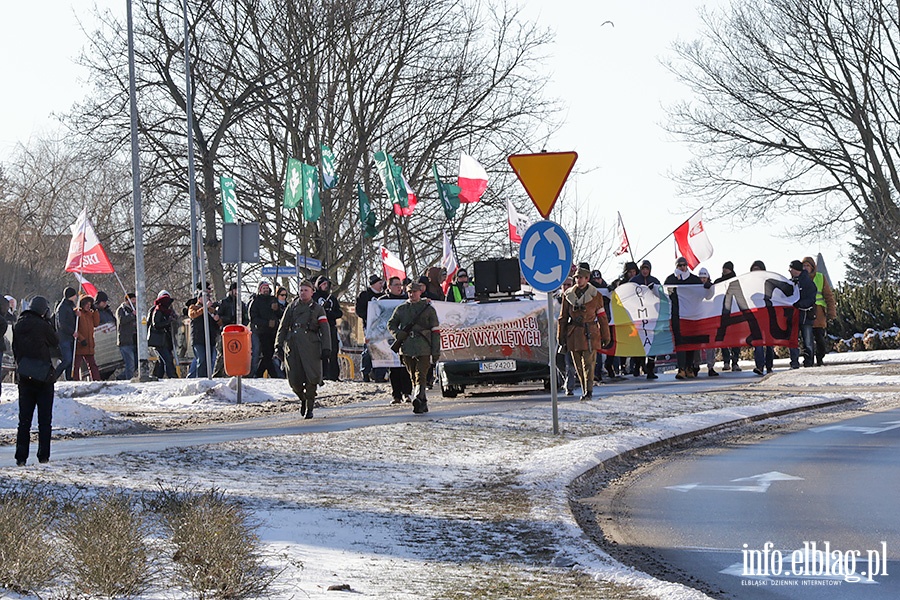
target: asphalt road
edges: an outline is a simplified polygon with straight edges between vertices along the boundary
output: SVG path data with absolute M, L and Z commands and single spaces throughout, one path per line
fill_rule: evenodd
M 615 490 L 605 509 L 614 515 L 615 524 L 608 529 L 626 556 L 633 556 L 639 567 L 665 579 L 682 582 L 721 598 L 824 598 L 859 599 L 900 597 L 900 526 L 897 508 L 900 488 L 900 409 L 801 430 L 764 441 L 747 441 L 747 437 L 712 448 L 692 450 L 661 461 L 635 474 L 627 485 Z

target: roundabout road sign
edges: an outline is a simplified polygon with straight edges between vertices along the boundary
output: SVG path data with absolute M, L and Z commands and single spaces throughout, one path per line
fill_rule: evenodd
M 528 228 L 522 238 L 519 255 L 521 271 L 526 280 L 536 291 L 551 292 L 559 289 L 569 274 L 573 258 L 573 250 L 568 236 L 562 227 L 551 221 L 544 220 L 536 222 Z

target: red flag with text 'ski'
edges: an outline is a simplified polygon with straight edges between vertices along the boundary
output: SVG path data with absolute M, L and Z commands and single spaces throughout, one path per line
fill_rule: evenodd
M 381 249 L 381 254 L 385 278 L 390 280 L 390 277 L 399 277 L 402 282 L 407 276 L 404 265 L 400 259 L 386 248 L 382 246 Z
M 76 221 L 71 227 L 72 237 L 69 248 L 65 270 L 67 272 L 90 273 L 114 273 L 115 270 L 102 246 L 84 208 Z
M 702 262 L 710 258 L 713 254 L 713 249 L 702 223 L 702 210 L 696 212 L 673 232 L 680 255 L 686 259 L 690 268 L 694 269 Z

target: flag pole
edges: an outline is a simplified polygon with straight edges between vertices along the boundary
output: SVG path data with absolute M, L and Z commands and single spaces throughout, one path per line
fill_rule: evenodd
M 622 219 L 620 211 L 617 212 L 619 223 L 622 228 L 623 233 L 630 257 L 632 262 L 636 262 L 634 258 L 633 251 L 628 237 L 626 228 L 625 228 L 623 219 Z
M 700 208 L 689 216 L 685 221 L 681 223 L 674 229 L 663 238 L 654 246 L 642 256 L 641 261 L 645 258 L 650 254 L 671 236 L 674 234 L 677 229 L 686 223 L 697 214 L 704 209 Z

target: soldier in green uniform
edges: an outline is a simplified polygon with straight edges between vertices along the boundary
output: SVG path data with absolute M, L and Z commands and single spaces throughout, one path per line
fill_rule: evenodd
M 298 297 L 287 308 L 280 322 L 276 336 L 276 355 L 286 367 L 288 380 L 291 387 L 301 401 L 301 415 L 308 419 L 312 418 L 317 386 L 323 382 L 322 359 L 331 353 L 331 339 L 328 321 L 323 308 L 313 301 L 314 285 L 311 281 L 303 281 L 300 285 Z
M 414 282 L 407 285 L 408 301 L 396 307 L 388 323 L 388 328 L 395 339 L 401 342 L 399 355 L 411 378 L 415 395 L 413 402 L 413 413 L 420 414 L 428 412 L 426 392 L 427 378 L 432 362 L 437 363 L 440 357 L 440 337 L 438 317 L 434 307 L 422 298 L 425 285 Z

